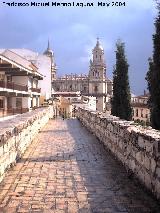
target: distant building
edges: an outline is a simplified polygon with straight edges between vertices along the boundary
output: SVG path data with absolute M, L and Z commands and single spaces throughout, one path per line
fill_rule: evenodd
M 149 123 L 150 121 L 150 110 L 148 106 L 148 104 L 149 94 L 146 94 L 146 92 L 144 92 L 144 95 L 143 95 L 132 97 L 132 101 L 133 115 L 133 120 L 136 121 L 142 121 L 146 123 L 146 122 Z
M 53 79 L 52 77 L 52 93 L 53 97 L 55 97 L 62 96 L 61 92 L 80 92 L 81 96 L 96 97 L 96 110 L 100 111 L 104 111 L 106 110 L 106 106 L 109 101 L 110 97 L 112 94 L 112 81 L 106 77 L 106 65 L 104 55 L 104 51 L 100 43 L 98 38 L 97 41 L 96 45 L 92 51 L 93 57 L 90 61 L 89 74 L 87 75 L 79 75 L 75 74 L 65 75 L 64 77 L 56 78 L 56 72 Z
M 66 98 L 65 98 L 61 96 L 59 99 L 59 101 L 57 105 L 58 107 L 58 111 L 60 115 L 64 116 L 64 118 L 67 118 L 72 117 L 73 106 L 71 101 Z

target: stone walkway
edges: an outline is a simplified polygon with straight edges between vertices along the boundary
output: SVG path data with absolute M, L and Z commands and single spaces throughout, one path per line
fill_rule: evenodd
M 132 179 L 128 178 L 124 168 L 115 160 L 111 154 L 107 152 L 97 139 L 92 135 L 75 119 L 63 121 L 59 119 L 57 120 L 51 120 L 39 134 L 28 149 L 23 157 L 7 174 L 4 180 L 0 185 L 0 213 L 25 212 L 33 212 L 78 213 L 114 213 L 118 212 L 149 213 L 156 213 L 160 212 L 160 208 L 156 202 L 141 188 L 139 184 Z

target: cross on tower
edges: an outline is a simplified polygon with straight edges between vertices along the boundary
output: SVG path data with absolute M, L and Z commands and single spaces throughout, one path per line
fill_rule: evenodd
M 97 37 L 97 47 L 99 44 L 99 37 Z

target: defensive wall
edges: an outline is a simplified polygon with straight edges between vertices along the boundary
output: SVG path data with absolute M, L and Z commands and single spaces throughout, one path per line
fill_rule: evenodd
M 17 115 L 17 116 L 7 120 L 3 121 L 0 122 L 0 182 L 2 181 L 5 175 L 6 170 L 15 164 L 17 160 L 21 157 L 26 149 L 30 144 L 40 130 L 48 121 L 52 116 L 53 118 L 53 106 L 49 106 L 51 107 L 40 108 L 23 114 Z
M 77 116 L 81 123 L 101 141 L 114 155 L 117 159 L 123 163 L 130 175 L 132 174 L 138 178 L 143 185 L 157 197 L 157 199 L 160 199 L 160 131 L 155 130 L 150 127 L 146 128 L 136 125 L 131 121 L 130 122 L 122 120 L 116 117 L 109 115 L 108 116 L 80 108 L 77 111 Z M 3 179 L 8 168 L 15 164 L 17 160 L 21 157 L 26 149 L 30 144 L 42 127 L 47 123 L 49 119 L 53 117 L 53 107 L 47 107 L 45 108 L 40 108 L 33 111 L 22 114 L 10 119 L 0 122 L 0 182 Z
M 109 115 L 108 116 L 80 108 L 77 111 L 77 116 L 81 123 L 101 141 L 113 154 L 126 168 L 130 175 L 133 175 L 138 178 L 141 183 L 151 192 L 155 195 L 157 199 L 160 199 L 160 131 L 155 130 L 150 127 L 144 127 L 136 125 L 133 121 L 127 121 L 121 120 L 117 117 Z

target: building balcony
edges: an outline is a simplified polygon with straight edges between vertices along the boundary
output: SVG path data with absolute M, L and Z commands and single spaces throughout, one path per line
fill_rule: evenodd
M 30 88 L 32 92 L 41 93 L 41 88 Z
M 17 83 L 4 81 L 0 81 L 0 87 L 3 88 L 9 89 L 13 90 L 24 91 L 28 92 L 28 87 L 24 85 L 18 84 Z

